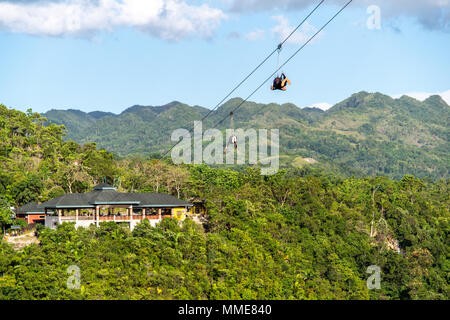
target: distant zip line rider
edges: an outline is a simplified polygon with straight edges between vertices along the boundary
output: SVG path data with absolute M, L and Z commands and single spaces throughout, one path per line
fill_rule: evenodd
M 224 152 L 225 154 L 229 145 L 234 144 L 235 149 L 237 150 L 238 145 L 237 144 L 237 137 L 233 134 L 234 135 L 230 136 L 228 142 L 226 146 L 225 147 Z
M 277 76 L 274 80 L 272 85 L 271 86 L 271 90 L 281 90 L 285 91 L 286 89 L 286 84 L 292 85 L 291 84 L 290 80 L 286 77 L 284 73 L 282 73 L 280 78 Z
M 271 90 L 281 90 L 285 91 L 286 89 L 286 83 L 290 85 L 292 85 L 291 84 L 290 80 L 286 77 L 282 69 L 281 72 L 281 76 L 278 76 L 278 73 L 271 86 Z M 284 43 L 280 43 L 277 49 L 278 53 L 277 58 L 277 70 L 281 69 L 280 68 L 280 56 L 282 49 L 282 44 Z

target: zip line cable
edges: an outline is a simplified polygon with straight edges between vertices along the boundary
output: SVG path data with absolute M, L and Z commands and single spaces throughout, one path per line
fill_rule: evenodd
M 209 110 L 209 111 L 200 121 L 204 120 L 215 110 L 233 93 L 252 75 L 275 53 L 280 51 L 284 43 L 298 30 L 315 11 L 322 5 L 325 0 L 321 0 L 317 6 L 306 16 L 303 20 L 272 52 L 256 67 L 236 86 L 212 109 Z M 179 142 L 177 142 L 167 151 L 163 155 L 164 158 Z M 195 129 L 195 125 L 194 128 L 190 130 L 190 134 Z
M 281 69 L 296 55 L 311 41 L 330 23 L 350 4 L 353 0 L 350 0 L 325 24 L 311 37 L 293 54 L 273 73 L 259 86 L 245 99 L 234 109 L 230 112 L 233 113 L 238 109 L 251 97 L 263 86 Z M 211 128 L 215 128 L 228 118 L 229 114 L 227 116 L 217 123 Z
M 265 80 L 245 99 L 234 109 L 225 117 L 213 126 L 212 128 L 215 128 L 219 125 L 224 121 L 237 110 L 250 98 L 268 81 L 282 68 L 295 56 L 309 43 L 329 24 L 350 4 L 354 0 L 350 0 L 326 23 L 312 36 L 295 52 L 274 72 Z M 172 146 L 164 155 L 164 156 L 174 148 L 179 142 L 178 142 Z

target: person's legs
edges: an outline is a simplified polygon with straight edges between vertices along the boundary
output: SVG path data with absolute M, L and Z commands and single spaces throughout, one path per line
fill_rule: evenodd
M 290 80 L 286 77 L 284 76 L 282 83 L 282 86 L 285 86 L 286 84 L 286 83 L 290 85 L 291 85 L 291 84 Z

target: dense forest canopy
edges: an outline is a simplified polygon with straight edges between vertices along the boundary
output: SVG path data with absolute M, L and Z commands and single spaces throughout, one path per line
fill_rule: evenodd
M 449 299 L 449 180 L 423 180 L 408 174 L 395 181 L 387 177 L 349 177 L 311 166 L 282 170 L 272 176 L 262 176 L 258 167 L 248 167 L 240 171 L 197 165 L 175 165 L 167 161 L 136 156 L 118 159 L 112 153 L 97 148 L 95 143 L 80 144 L 63 138 L 64 127 L 54 124 L 47 125 L 47 120 L 37 113 L 16 111 L 0 105 L 0 222 L 4 227 L 12 224 L 9 207 L 33 201 L 43 201 L 65 193 L 87 191 L 96 184 L 105 180 L 118 186 L 119 191 L 150 192 L 166 192 L 185 199 L 196 197 L 207 200 L 208 219 L 202 226 L 188 218 L 182 224 L 167 218 L 154 228 L 145 220 L 131 232 L 127 228 L 112 222 L 96 227 L 74 229 L 73 224 L 61 224 L 56 231 L 39 227 L 39 244 L 33 244 L 20 251 L 15 251 L 4 241 L 0 241 L 0 299 Z M 381 289 L 369 290 L 366 284 L 367 266 L 378 265 L 381 270 Z M 77 265 L 81 273 L 81 289 L 68 289 L 67 284 L 67 267 Z

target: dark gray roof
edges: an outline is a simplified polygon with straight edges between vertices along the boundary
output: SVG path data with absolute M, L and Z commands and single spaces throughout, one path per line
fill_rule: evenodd
M 97 205 L 132 205 L 137 208 L 142 207 L 159 207 L 191 206 L 190 204 L 171 195 L 162 193 L 122 193 L 112 189 L 97 189 L 87 193 L 77 193 L 67 194 L 50 200 L 38 206 L 41 208 L 93 208 Z
M 132 198 L 139 201 L 138 207 L 161 206 L 191 206 L 190 204 L 182 200 L 168 194 L 160 193 L 128 193 L 126 197 Z
M 139 204 L 135 200 L 126 196 L 129 194 L 124 193 L 116 192 L 118 191 L 107 189 L 109 190 L 95 190 L 84 194 L 85 198 L 89 203 L 94 204 L 102 204 L 106 203 L 117 204 Z
M 66 194 L 50 200 L 39 205 L 42 209 L 43 208 L 72 207 L 94 207 L 93 205 L 89 203 L 87 197 L 86 199 L 86 194 L 78 193 L 73 193 L 71 194 Z
M 35 202 L 30 202 L 18 208 L 16 212 L 18 214 L 43 214 L 45 213 L 45 209 Z
M 115 187 L 105 183 L 100 183 L 100 184 L 94 187 L 93 189 L 96 190 L 115 189 L 117 188 Z

